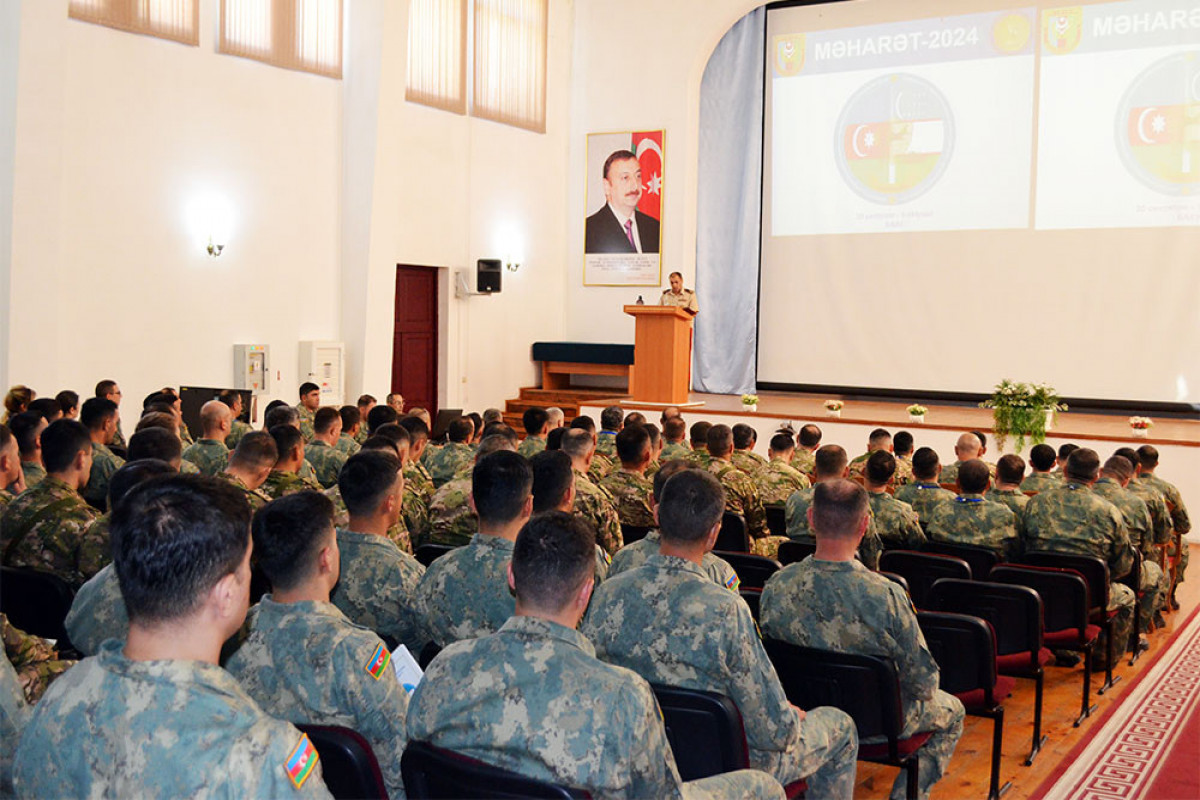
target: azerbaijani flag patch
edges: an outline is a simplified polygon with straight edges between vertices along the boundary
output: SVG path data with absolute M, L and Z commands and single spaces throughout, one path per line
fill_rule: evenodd
M 376 680 L 379 680 L 390 662 L 390 653 L 383 644 L 378 644 L 370 658 L 364 666 L 364 670 Z
M 726 588 L 732 591 L 738 591 L 740 586 L 740 578 L 734 573 L 725 583 Z
M 297 789 L 301 788 L 312 773 L 319 760 L 319 755 L 306 734 L 302 734 L 301 738 L 285 763 L 285 770 L 293 784 Z

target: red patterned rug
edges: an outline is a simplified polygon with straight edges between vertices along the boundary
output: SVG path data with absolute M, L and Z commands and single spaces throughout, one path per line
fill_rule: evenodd
M 1139 798 L 1196 800 L 1200 795 L 1200 616 L 1195 609 L 1172 642 L 1147 669 L 1143 670 L 1121 702 L 1111 709 L 1091 738 L 1077 745 L 1063 762 L 1066 771 L 1047 779 L 1032 796 L 1037 800 L 1134 800 Z

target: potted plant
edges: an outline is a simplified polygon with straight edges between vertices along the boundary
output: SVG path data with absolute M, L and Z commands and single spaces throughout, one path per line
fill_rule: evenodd
M 841 418 L 841 412 L 844 406 L 844 401 L 833 399 L 826 399 L 823 404 L 826 410 L 828 416 Z
M 979 405 L 993 410 L 993 428 L 999 447 L 1003 449 L 1008 438 L 1013 436 L 1016 452 L 1020 452 L 1027 443 L 1039 444 L 1045 441 L 1046 430 L 1050 427 L 1056 412 L 1067 410 L 1067 406 L 1061 403 L 1055 389 L 1045 384 L 1027 384 L 1004 379 L 995 388 L 991 397 Z
M 1147 417 L 1137 416 L 1129 417 L 1129 423 L 1133 437 L 1138 438 L 1147 438 L 1149 429 L 1154 425 L 1153 420 Z
M 923 424 L 928 409 L 924 406 L 919 404 L 912 404 L 907 407 L 907 411 L 909 415 L 910 421 L 916 424 Z
M 741 397 L 742 406 L 744 411 L 752 413 L 757 411 L 758 397 L 756 394 L 743 394 Z

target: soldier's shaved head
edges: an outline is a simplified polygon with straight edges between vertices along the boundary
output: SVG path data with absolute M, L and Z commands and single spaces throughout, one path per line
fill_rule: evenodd
M 209 434 L 219 431 L 225 421 L 232 421 L 232 414 L 229 406 L 217 398 L 206 402 L 202 407 L 200 413 L 200 422 L 206 438 L 213 438 Z
M 725 492 L 715 476 L 704 470 L 692 469 L 681 471 L 670 478 L 663 488 L 658 506 L 658 517 L 662 540 L 692 543 L 705 539 L 720 522 L 725 508 Z
M 1114 478 L 1124 485 L 1134 474 L 1134 467 L 1127 458 L 1118 455 L 1114 455 L 1105 462 L 1102 469 L 1102 474 L 1106 476 Z
M 1068 456 L 1064 471 L 1066 477 L 1072 480 L 1087 484 L 1094 482 L 1098 476 L 1100 464 L 1098 454 L 1090 448 L 1077 448 Z
M 861 533 L 868 506 L 867 492 L 859 485 L 849 480 L 838 478 L 819 483 L 814 491 L 812 504 L 810 508 L 811 526 L 818 540 L 824 537 L 839 539 L 850 539 Z
M 848 462 L 846 451 L 840 445 L 825 445 L 816 451 L 814 472 L 818 481 L 841 477 L 846 469 Z
M 990 477 L 988 467 L 982 460 L 973 459 L 961 465 L 958 471 L 958 484 L 963 493 L 978 494 L 985 492 Z
M 956 442 L 954 450 L 960 461 L 967 461 L 978 457 L 981 449 L 981 444 L 979 439 L 972 431 L 959 436 Z

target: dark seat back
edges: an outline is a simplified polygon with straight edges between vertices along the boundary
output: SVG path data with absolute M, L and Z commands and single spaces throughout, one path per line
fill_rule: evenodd
M 933 583 L 942 578 L 954 578 L 970 580 L 972 576 L 971 569 L 967 562 L 955 557 L 905 550 L 890 550 L 882 553 L 880 557 L 879 570 L 898 574 L 904 577 L 908 583 L 910 596 L 916 608 L 928 608 L 928 595 Z
M 1043 630 L 1049 632 L 1077 629 L 1082 639 L 1086 634 L 1089 604 L 1087 584 L 1079 574 L 1071 570 L 1027 565 L 998 565 L 989 576 L 992 582 L 1012 584 L 1029 587 L 1040 596 L 1043 610 Z
M 622 522 L 620 525 L 622 532 L 623 544 L 629 544 L 643 539 L 650 531 L 656 528 L 653 526 L 647 526 L 633 525 Z
M 1043 617 L 1042 600 L 1036 591 L 1028 586 L 990 581 L 969 581 L 958 579 L 940 579 L 933 585 L 929 599 L 931 610 L 967 614 L 983 619 L 991 625 L 995 636 L 998 656 L 1024 652 L 1031 653 L 1031 667 L 1036 668 L 1038 655 L 1043 645 Z
M 1044 551 L 1034 551 L 1024 554 L 1019 562 L 1028 565 L 1072 570 L 1081 575 L 1087 584 L 1090 602 L 1089 610 L 1094 612 L 1107 609 L 1109 590 L 1109 572 L 1107 564 L 1100 557 L 1081 554 L 1072 554 Z
M 739 594 L 748 607 L 752 616 L 756 623 L 760 620 L 760 614 L 762 590 L 758 589 L 739 588 Z
M 724 695 L 712 692 L 651 684 L 662 712 L 666 732 L 680 775 L 685 782 L 749 767 L 749 752 L 741 715 L 735 703 Z
M 308 735 L 320 758 L 326 787 L 337 800 L 358 798 L 387 800 L 388 793 L 374 753 L 368 742 L 357 732 L 347 727 L 300 724 L 296 726 Z
M 815 542 L 797 541 L 794 540 L 780 543 L 777 556 L 780 563 L 785 566 L 789 564 L 798 562 L 811 555 L 815 552 L 816 547 Z
M 438 558 L 456 548 L 452 545 L 427 543 L 418 547 L 415 552 L 415 557 L 417 561 L 427 568 Z
M 977 690 L 984 690 L 984 706 L 991 708 L 997 705 L 992 693 L 997 681 L 996 642 L 990 625 L 978 617 L 954 613 L 921 611 L 917 613 L 918 624 L 929 648 L 939 666 L 939 687 L 945 692 L 956 695 Z
M 786 536 L 786 507 L 782 504 L 765 504 L 766 520 L 770 534 L 776 536 Z
M 742 552 L 730 552 L 713 550 L 714 554 L 729 563 L 737 574 L 741 587 L 748 589 L 762 589 L 768 579 L 782 568 L 780 562 L 774 559 Z
M 749 553 L 749 538 L 745 521 L 741 515 L 729 511 L 725 511 L 722 518 L 721 527 L 714 549 L 723 551 L 745 553 Z
M 73 602 L 75 592 L 66 581 L 53 574 L 25 568 L 1 567 L 0 572 L 0 611 L 6 614 L 11 624 L 27 633 L 46 638 L 66 641 L 67 635 L 63 624 Z
M 911 596 L 907 580 L 902 576 L 895 573 L 882 571 L 877 573 L 903 588 L 906 594 L 909 594 L 911 600 Z
M 591 797 L 587 792 L 527 777 L 424 742 L 410 740 L 401 759 L 402 774 L 407 796 L 412 800 L 456 800 L 460 798 L 478 798 L 482 800 L 517 800 L 521 798 L 533 798 L 537 800 L 578 800 Z
M 950 556 L 962 559 L 970 566 L 972 579 L 977 580 L 986 580 L 991 568 L 997 564 L 1000 560 L 996 552 L 988 548 L 975 545 L 953 543 L 937 541 L 927 541 L 922 547 L 923 552 Z

